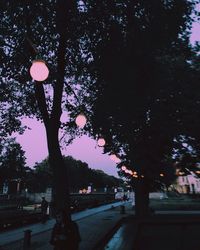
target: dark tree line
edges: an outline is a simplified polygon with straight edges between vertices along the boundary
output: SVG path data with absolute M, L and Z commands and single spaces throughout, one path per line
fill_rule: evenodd
M 26 162 L 25 153 L 22 149 L 20 144 L 16 142 L 17 141 L 13 138 L 9 138 L 11 139 L 6 138 L 8 139 L 0 139 L 0 190 L 2 190 L 4 183 L 7 183 L 8 187 L 8 191 L 9 193 L 16 192 L 16 186 L 17 180 L 21 180 L 23 181 L 26 174 Z
M 112 189 L 123 185 L 123 181 L 120 179 L 113 176 L 108 175 L 101 170 L 97 170 L 89 168 L 87 163 L 77 160 L 73 159 L 73 158 L 69 156 L 64 158 L 65 165 L 69 167 L 69 174 L 70 178 L 69 182 L 70 188 L 70 192 L 79 192 L 80 189 L 87 189 L 91 184 L 92 190 L 96 189 L 98 191 L 104 191 L 105 186 L 110 190 L 114 190 Z M 29 169 L 26 173 L 26 179 L 25 184 L 30 192 L 45 192 L 47 187 L 52 187 L 52 171 L 50 167 L 47 158 L 41 162 L 36 164 L 33 169 Z

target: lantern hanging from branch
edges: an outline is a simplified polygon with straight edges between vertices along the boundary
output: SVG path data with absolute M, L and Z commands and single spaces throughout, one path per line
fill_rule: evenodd
M 82 113 L 78 115 L 75 120 L 76 125 L 80 128 L 83 128 L 85 125 L 87 121 L 87 120 L 84 114 L 82 114 Z
M 37 59 L 32 62 L 32 65 L 30 69 L 30 74 L 33 79 L 33 80 L 37 81 L 41 82 L 39 81 L 44 81 L 48 78 L 49 72 L 49 70 L 45 62 L 46 61 L 40 60 L 42 59 Z

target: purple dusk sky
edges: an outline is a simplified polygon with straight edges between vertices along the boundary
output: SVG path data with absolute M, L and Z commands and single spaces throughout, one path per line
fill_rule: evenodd
M 111 175 L 118 176 L 117 172 L 116 165 L 109 157 L 108 154 L 103 154 L 103 149 L 97 146 L 97 142 L 85 135 L 80 138 L 76 138 L 71 145 L 68 146 L 67 149 L 62 151 L 63 155 L 70 155 L 74 158 L 82 161 L 88 163 L 89 167 L 96 169 L 100 169 L 107 173 Z M 34 166 L 35 162 L 39 162 L 48 156 L 47 144 L 46 139 L 46 133 L 43 124 L 36 120 L 32 119 L 24 119 L 23 124 L 31 128 L 31 130 L 26 130 L 23 135 L 17 135 L 17 140 L 21 145 L 23 149 L 26 153 L 25 155 L 27 159 L 27 165 L 31 167 Z
M 66 148 L 68 149 L 63 151 L 63 155 L 70 155 L 76 159 L 82 161 L 87 162 L 90 168 L 98 169 L 102 170 L 108 174 L 118 176 L 116 166 L 114 162 L 113 163 L 107 154 L 102 154 L 102 149 L 97 146 L 96 141 L 86 136 L 81 136 L 83 137 L 75 139 L 73 143 Z M 45 130 L 42 124 L 36 120 L 30 119 L 25 119 L 26 125 L 32 128 L 31 130 L 27 130 L 23 135 L 17 135 L 17 140 L 21 145 L 26 154 L 27 161 L 27 165 L 31 167 L 35 165 L 33 163 L 42 161 L 48 155 Z M 193 23 L 191 39 L 190 40 L 193 45 L 195 41 L 200 41 L 200 22 Z M 196 7 L 200 12 L 200 4 Z

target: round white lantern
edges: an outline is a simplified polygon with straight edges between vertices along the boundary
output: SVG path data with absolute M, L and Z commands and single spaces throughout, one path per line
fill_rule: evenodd
M 98 146 L 101 147 L 105 146 L 105 140 L 103 138 L 99 138 L 97 142 Z
M 44 81 L 48 78 L 49 72 L 49 70 L 45 63 L 46 62 L 40 59 L 36 60 L 35 59 L 32 63 L 32 65 L 30 69 L 30 74 L 32 78 L 36 81 Z
M 121 169 L 124 171 L 127 169 L 126 166 L 122 166 Z
M 76 117 L 75 122 L 78 127 L 83 128 L 85 125 L 87 121 L 87 120 L 84 114 L 80 114 Z

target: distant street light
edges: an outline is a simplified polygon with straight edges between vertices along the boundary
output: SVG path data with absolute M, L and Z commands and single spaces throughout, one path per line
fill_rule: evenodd
M 48 78 L 49 72 L 49 70 L 47 66 L 46 65 L 45 61 L 41 60 L 42 59 L 37 59 L 32 62 L 32 65 L 30 69 L 30 74 L 32 78 L 36 81 L 44 81 Z
M 121 161 L 117 156 L 115 160 L 115 161 L 117 164 L 121 162 Z
M 124 171 L 127 169 L 126 166 L 122 166 L 121 169 Z
M 115 154 L 111 154 L 110 157 L 110 158 L 113 162 L 114 160 L 115 162 L 116 156 Z
M 114 162 L 118 164 L 119 163 L 122 161 L 114 154 L 111 154 L 110 157 L 110 159 L 114 161 Z
M 105 139 L 101 138 L 99 138 L 97 142 L 98 146 L 101 147 L 105 146 L 105 142 L 106 144 Z
M 119 163 L 122 161 L 114 154 L 111 154 L 110 157 L 111 160 L 118 164 Z
M 87 120 L 84 114 L 80 113 L 82 114 L 80 114 L 76 117 L 75 122 L 78 127 L 83 128 L 85 125 L 87 121 Z
M 133 175 L 133 171 L 131 170 L 129 170 L 129 174 L 132 175 Z

